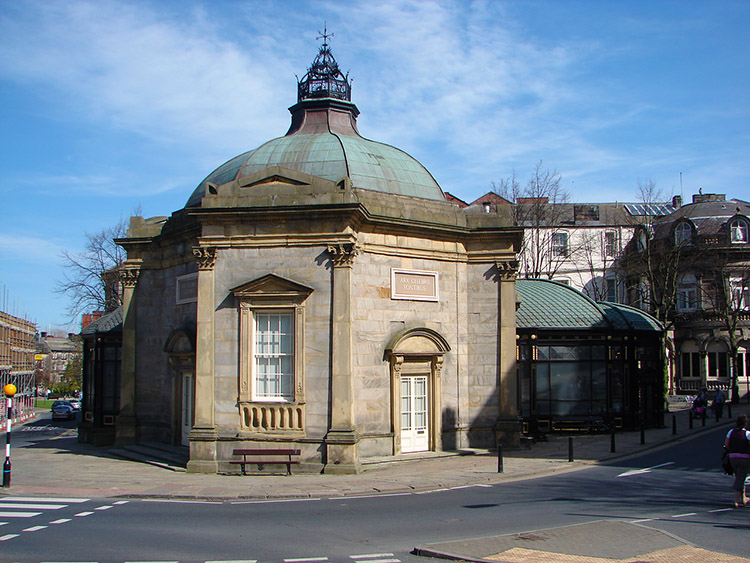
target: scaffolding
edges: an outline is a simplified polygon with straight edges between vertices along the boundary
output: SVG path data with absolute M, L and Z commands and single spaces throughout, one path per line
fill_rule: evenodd
M 25 319 L 0 311 L 0 392 L 8 384 L 13 384 L 17 389 L 13 404 L 13 418 L 17 421 L 22 421 L 33 416 L 34 408 L 34 369 L 35 347 L 34 339 L 36 332 L 35 324 Z M 6 403 L 4 394 L 0 393 L 3 399 L 3 404 L 0 410 L 0 420 L 4 421 L 6 417 Z

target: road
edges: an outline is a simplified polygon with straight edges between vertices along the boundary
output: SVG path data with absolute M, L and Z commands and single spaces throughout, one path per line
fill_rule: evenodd
M 724 429 L 715 429 L 682 443 L 627 460 L 544 478 L 426 492 L 276 501 L 187 502 L 107 499 L 37 499 L 10 497 L 0 501 L 0 561 L 38 562 L 43 561 L 247 561 L 289 563 L 371 563 L 424 562 L 424 558 L 409 554 L 415 546 L 428 543 L 500 534 L 527 532 L 605 519 L 640 523 L 689 540 L 698 547 L 743 556 L 750 554 L 750 510 L 731 510 L 730 478 L 720 473 L 718 461 Z

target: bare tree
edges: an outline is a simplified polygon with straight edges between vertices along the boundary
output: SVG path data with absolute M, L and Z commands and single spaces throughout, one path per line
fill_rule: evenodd
M 116 225 L 104 229 L 98 232 L 85 234 L 86 242 L 84 249 L 80 252 L 63 251 L 61 255 L 62 264 L 64 269 L 62 279 L 57 282 L 54 292 L 68 297 L 70 301 L 66 311 L 69 320 L 74 320 L 83 313 L 96 310 L 110 310 L 119 306 L 119 295 L 112 296 L 106 286 L 106 274 L 119 266 L 126 257 L 123 249 L 114 243 L 114 239 L 124 237 L 127 229 L 127 222 L 122 218 Z
M 519 274 L 526 278 L 537 278 L 546 277 L 551 279 L 564 262 L 569 259 L 573 250 L 566 230 L 561 228 L 562 218 L 565 212 L 564 205 L 570 202 L 570 193 L 560 185 L 561 175 L 555 170 L 543 169 L 540 160 L 525 186 L 521 186 L 514 172 L 511 176 L 496 183 L 492 183 L 493 191 L 512 203 L 512 217 L 515 225 L 524 227 L 526 232 L 519 253 L 520 263 Z

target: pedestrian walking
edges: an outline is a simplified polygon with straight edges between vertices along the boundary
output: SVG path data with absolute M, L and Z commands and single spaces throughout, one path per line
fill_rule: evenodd
M 735 479 L 732 487 L 735 493 L 734 508 L 740 508 L 745 506 L 749 503 L 745 493 L 745 482 L 750 466 L 750 431 L 746 430 L 747 421 L 747 417 L 744 413 L 737 417 L 735 428 L 729 431 L 726 437 L 724 446 L 729 453 L 730 462 L 734 471 L 734 475 Z
M 723 415 L 723 410 L 725 399 L 722 389 L 719 389 L 713 401 L 712 406 L 713 411 L 714 409 L 715 418 L 716 422 L 719 422 Z

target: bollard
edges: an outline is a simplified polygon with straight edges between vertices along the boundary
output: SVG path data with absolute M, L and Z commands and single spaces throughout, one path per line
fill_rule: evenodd
M 503 459 L 502 446 L 498 440 L 497 448 L 498 454 L 497 453 L 498 459 L 498 467 L 497 472 L 502 474 L 504 470 L 503 465 Z
M 569 436 L 568 453 L 568 461 L 573 463 L 574 459 L 573 442 L 573 438 Z
M 641 424 L 640 431 L 640 444 L 643 445 L 645 444 L 645 428 L 643 424 Z
M 676 415 L 672 415 L 672 435 L 676 435 L 677 431 Z
M 611 432 L 610 443 L 610 450 L 611 454 L 616 452 L 615 441 L 615 433 L 614 428 Z
M 6 416 L 6 447 L 5 460 L 3 466 L 2 487 L 9 488 L 11 481 L 11 464 L 10 460 L 11 444 L 11 433 L 12 417 L 13 397 L 17 390 L 14 384 L 6 384 L 3 390 L 7 398 L 6 407 L 7 405 Z

